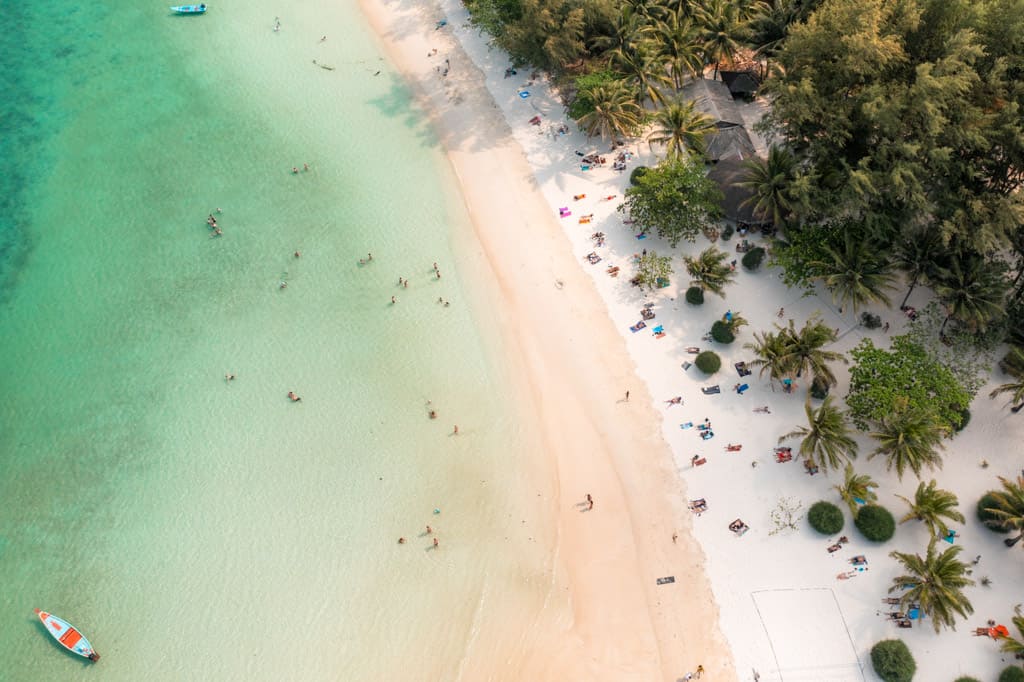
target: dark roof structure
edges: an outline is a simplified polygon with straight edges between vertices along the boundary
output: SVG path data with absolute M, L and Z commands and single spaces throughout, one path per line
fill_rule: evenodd
M 734 96 L 750 96 L 756 93 L 760 85 L 760 79 L 756 73 L 752 71 L 720 71 L 719 75 L 731 94 Z
M 756 156 L 756 151 L 747 131 L 737 106 L 725 84 L 721 81 L 704 79 L 691 79 L 682 89 L 682 98 L 695 102 L 697 109 L 710 117 L 716 129 L 705 136 L 705 156 L 708 161 L 714 162 L 733 158 L 741 160 Z
M 744 122 L 727 86 L 721 81 L 698 78 L 693 78 L 683 86 L 681 92 L 683 99 L 695 101 L 697 109 L 710 116 L 718 127 L 731 125 L 743 126 Z
M 722 207 L 725 218 L 735 223 L 753 226 L 768 224 L 770 221 L 762 219 L 754 213 L 752 204 L 743 204 L 754 194 L 752 190 L 742 187 L 737 184 L 743 181 L 744 170 L 742 160 L 731 158 L 720 161 L 711 167 L 708 177 L 716 183 L 723 195 Z

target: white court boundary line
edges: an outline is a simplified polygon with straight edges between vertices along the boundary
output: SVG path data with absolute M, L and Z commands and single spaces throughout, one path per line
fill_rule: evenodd
M 787 588 L 783 589 L 760 590 L 749 593 L 766 637 L 771 651 L 779 681 L 785 682 L 785 680 L 772 637 L 757 601 L 757 595 L 769 593 L 826 592 L 831 597 L 837 613 L 841 622 L 859 670 L 862 682 L 866 682 L 865 672 L 844 615 L 833 590 L 829 588 Z

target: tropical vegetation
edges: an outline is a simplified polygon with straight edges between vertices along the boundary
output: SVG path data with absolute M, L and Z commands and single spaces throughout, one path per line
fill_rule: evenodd
M 860 504 L 874 504 L 877 500 L 877 495 L 873 490 L 879 486 L 868 474 L 857 474 L 853 467 L 852 463 L 847 463 L 844 470 L 844 483 L 832 486 L 838 493 L 841 499 L 847 506 L 851 513 L 855 515 Z
M 958 500 L 952 492 L 937 488 L 937 482 L 933 479 L 928 483 L 920 482 L 912 500 L 898 494 L 897 497 L 907 503 L 910 511 L 900 519 L 900 524 L 913 520 L 924 523 L 933 537 L 945 537 L 949 531 L 946 520 L 964 523 L 966 518 L 957 510 Z
M 637 178 L 635 184 L 625 190 L 625 202 L 618 207 L 619 211 L 627 215 L 645 232 L 655 230 L 659 237 L 666 239 L 673 248 L 682 240 L 693 241 L 704 228 L 712 225 L 720 213 L 721 193 L 713 181 L 708 178 L 702 163 L 692 158 L 680 157 L 669 157 Z
M 944 448 L 942 443 L 943 427 L 935 414 L 926 410 L 909 408 L 905 403 L 896 405 L 896 410 L 893 414 L 884 416 L 878 420 L 876 430 L 869 434 L 878 442 L 877 448 L 868 455 L 868 460 L 880 455 L 885 458 L 888 471 L 894 469 L 901 480 L 906 469 L 910 469 L 918 478 L 924 466 L 930 469 L 941 468 L 943 460 L 938 452 Z
M 735 274 L 725 262 L 729 258 L 728 254 L 712 246 L 693 257 L 685 255 L 683 259 L 688 273 L 692 278 L 690 284 L 701 289 L 704 293 L 709 292 L 724 298 L 724 288 L 735 280 Z
M 721 366 L 721 360 L 719 356 L 712 351 L 703 351 L 696 356 L 695 361 L 697 368 L 706 374 L 713 374 L 719 370 Z
M 671 256 L 658 256 L 654 250 L 650 250 L 640 256 L 634 281 L 638 286 L 653 291 L 659 286 L 661 281 L 668 281 L 672 273 Z
M 1000 528 L 1008 532 L 1015 532 L 1016 536 L 1003 540 L 1007 547 L 1012 547 L 1024 538 L 1024 474 L 1013 480 L 1003 477 L 999 478 L 1003 489 L 990 491 L 989 494 L 994 501 L 994 505 L 985 509 L 987 513 Z
M 894 551 L 889 555 L 900 563 L 905 573 L 894 578 L 889 593 L 902 592 L 900 599 L 901 606 L 907 607 L 911 604 L 917 604 L 923 613 L 930 618 L 936 633 L 946 626 L 955 630 L 955 616 L 966 618 L 975 610 L 963 592 L 964 588 L 976 584 L 968 576 L 970 572 L 969 566 L 957 558 L 963 547 L 959 545 L 951 545 L 940 554 L 936 551 L 937 539 L 933 538 L 928 545 L 925 556 Z
M 907 646 L 902 640 L 891 639 L 878 642 L 871 648 L 871 659 L 873 668 L 878 676 L 885 682 L 910 682 L 916 672 L 916 663 Z
M 885 542 L 893 537 L 895 530 L 895 519 L 889 511 L 880 505 L 872 504 L 867 504 L 859 508 L 854 519 L 855 525 L 865 538 L 874 542 Z
M 842 530 L 844 523 L 844 518 L 841 510 L 835 505 L 826 501 L 820 501 L 812 505 L 808 512 L 808 523 L 818 532 L 825 535 L 834 535 Z
M 857 443 L 850 435 L 850 430 L 843 412 L 833 404 L 831 397 L 827 397 L 819 408 L 813 409 L 809 401 L 804 405 L 808 426 L 800 426 L 778 438 L 780 443 L 788 439 L 800 438 L 799 454 L 812 465 L 817 465 L 826 471 L 830 469 L 835 470 L 848 465 L 857 454 Z

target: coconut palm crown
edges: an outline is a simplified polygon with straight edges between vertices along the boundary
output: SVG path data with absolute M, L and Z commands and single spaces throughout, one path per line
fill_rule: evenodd
M 804 404 L 808 425 L 800 427 L 780 437 L 779 442 L 792 438 L 802 438 L 798 453 L 812 464 L 818 464 L 824 469 L 836 470 L 845 465 L 849 465 L 849 460 L 857 456 L 857 442 L 849 435 L 850 431 L 844 413 L 832 403 L 832 397 L 828 396 L 817 410 L 813 409 L 809 401 Z
M 933 479 L 928 483 L 920 482 L 912 500 L 900 495 L 896 496 L 908 504 L 909 510 L 907 514 L 900 519 L 900 523 L 916 520 L 924 523 L 932 536 L 945 537 L 949 531 L 945 518 L 960 523 L 966 522 L 964 516 L 956 508 L 958 504 L 957 498 L 952 492 L 937 488 L 937 482 Z
M 963 588 L 975 585 L 974 581 L 967 577 L 968 565 L 958 560 L 957 555 L 964 549 L 959 545 L 952 545 L 939 555 L 936 550 L 936 538 L 929 542 L 925 556 L 894 551 L 889 555 L 900 563 L 906 573 L 894 578 L 889 593 L 906 590 L 900 598 L 901 606 L 905 608 L 912 604 L 919 604 L 921 611 L 931 618 L 935 631 L 939 632 L 944 627 L 955 629 L 955 615 L 966 617 L 974 612 L 973 607 L 963 592 Z

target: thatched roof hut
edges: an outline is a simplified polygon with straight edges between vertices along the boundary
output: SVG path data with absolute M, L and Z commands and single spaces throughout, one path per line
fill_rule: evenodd
M 754 194 L 752 190 L 742 187 L 737 184 L 743 181 L 744 171 L 743 162 L 735 158 L 721 160 L 710 169 L 708 177 L 716 183 L 723 195 L 722 207 L 725 218 L 740 225 L 757 226 L 769 224 L 771 220 L 766 220 L 754 214 L 752 203 L 744 204 Z

